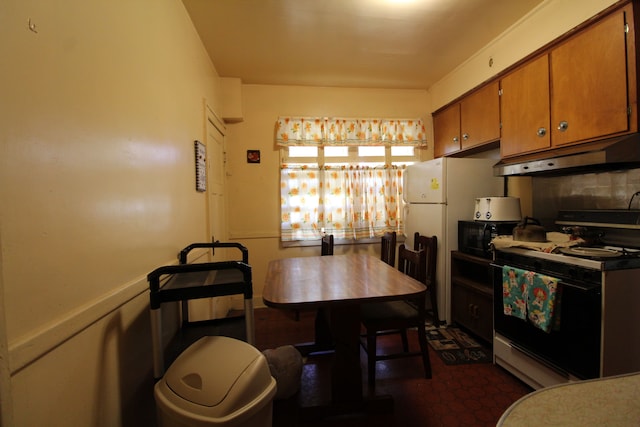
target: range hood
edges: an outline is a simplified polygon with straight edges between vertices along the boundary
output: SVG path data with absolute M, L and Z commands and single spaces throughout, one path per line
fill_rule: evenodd
M 594 172 L 606 170 L 640 168 L 640 134 L 635 133 L 629 135 L 547 151 L 540 153 L 523 156 L 512 159 L 503 159 L 494 166 L 494 176 L 529 175 L 553 175 Z

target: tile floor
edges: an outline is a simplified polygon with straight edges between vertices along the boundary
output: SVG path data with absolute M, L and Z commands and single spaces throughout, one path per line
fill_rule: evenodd
M 435 352 L 431 351 L 432 379 L 424 379 L 420 357 L 379 362 L 377 366 L 375 395 L 393 395 L 394 407 L 390 413 L 375 412 L 323 419 L 305 419 L 298 410 L 299 399 L 305 400 L 308 391 L 318 388 L 322 379 L 328 375 L 330 355 L 308 358 L 304 367 L 301 393 L 288 399 L 275 401 L 273 427 L 287 427 L 292 426 L 309 427 L 324 426 L 411 427 L 415 426 L 436 427 L 472 426 L 476 427 L 495 426 L 502 413 L 514 402 L 533 390 L 501 368 L 490 363 L 453 366 L 444 365 Z M 293 313 L 267 308 L 255 310 L 256 328 L 256 346 L 262 350 L 284 345 L 312 341 L 314 312 L 300 312 L 300 320 L 296 321 Z M 386 337 L 381 340 L 381 345 L 395 345 L 394 337 Z M 412 346 L 418 346 L 415 332 L 410 338 Z M 363 368 L 366 361 L 364 351 L 362 351 Z M 366 386 L 366 374 L 363 369 L 363 378 Z

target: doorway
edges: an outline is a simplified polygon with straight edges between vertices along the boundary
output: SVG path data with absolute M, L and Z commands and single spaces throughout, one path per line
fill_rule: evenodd
M 224 126 L 220 120 L 210 108 L 205 106 L 206 134 L 205 140 L 206 150 L 206 176 L 207 182 L 206 189 L 207 233 L 209 241 L 227 241 L 226 222 L 225 185 L 225 165 Z M 225 318 L 232 307 L 232 296 L 220 297 L 189 301 L 189 321 L 197 321 Z M 207 261 L 215 262 L 229 260 L 230 253 L 228 249 L 216 249 Z

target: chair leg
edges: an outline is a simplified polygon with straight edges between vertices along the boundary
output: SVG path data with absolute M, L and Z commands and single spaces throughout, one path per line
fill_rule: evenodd
M 432 378 L 432 373 L 429 354 L 429 350 L 427 341 L 426 336 L 426 331 L 424 325 L 420 325 L 418 328 L 419 339 L 419 343 L 422 354 L 423 363 L 425 371 L 425 378 L 430 379 Z
M 407 331 L 406 329 L 402 329 L 400 332 L 402 342 L 403 350 L 406 354 L 407 353 L 409 352 L 409 348 L 407 335 Z
M 376 345 L 376 340 L 377 340 L 375 331 L 367 331 L 367 346 L 366 351 L 367 355 L 368 375 L 368 381 L 369 387 L 373 388 L 375 384 L 375 378 L 376 356 L 377 352 Z
M 433 323 L 436 328 L 440 325 L 440 321 L 439 316 L 437 305 L 437 297 L 435 289 L 435 287 L 432 287 L 429 291 L 431 302 L 432 307 Z

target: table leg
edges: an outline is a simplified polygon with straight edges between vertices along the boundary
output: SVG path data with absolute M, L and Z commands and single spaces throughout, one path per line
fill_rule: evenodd
M 332 399 L 334 404 L 343 405 L 359 404 L 363 401 L 362 376 L 360 361 L 360 348 L 359 344 L 360 326 L 360 315 L 359 306 L 346 305 L 331 307 L 331 326 L 335 347 L 335 356 L 332 374 Z
M 350 415 L 374 413 L 389 413 L 393 411 L 393 400 L 391 396 L 365 396 L 363 390 L 362 369 L 360 355 L 360 310 L 358 304 L 330 307 L 329 317 L 335 348 L 333 355 L 331 370 L 331 396 L 329 401 L 309 399 L 303 402 L 301 416 L 305 419 L 314 420 L 349 414 Z M 311 401 L 311 405 L 304 404 Z
M 327 353 L 332 353 L 334 350 L 334 345 L 331 330 L 329 309 L 325 308 L 319 308 L 316 312 L 314 323 L 315 338 L 313 342 L 301 343 L 295 344 L 296 349 L 304 356 L 317 355 Z
M 333 350 L 333 339 L 331 331 L 329 310 L 325 308 L 319 308 L 316 313 L 315 324 L 315 351 L 328 351 Z

